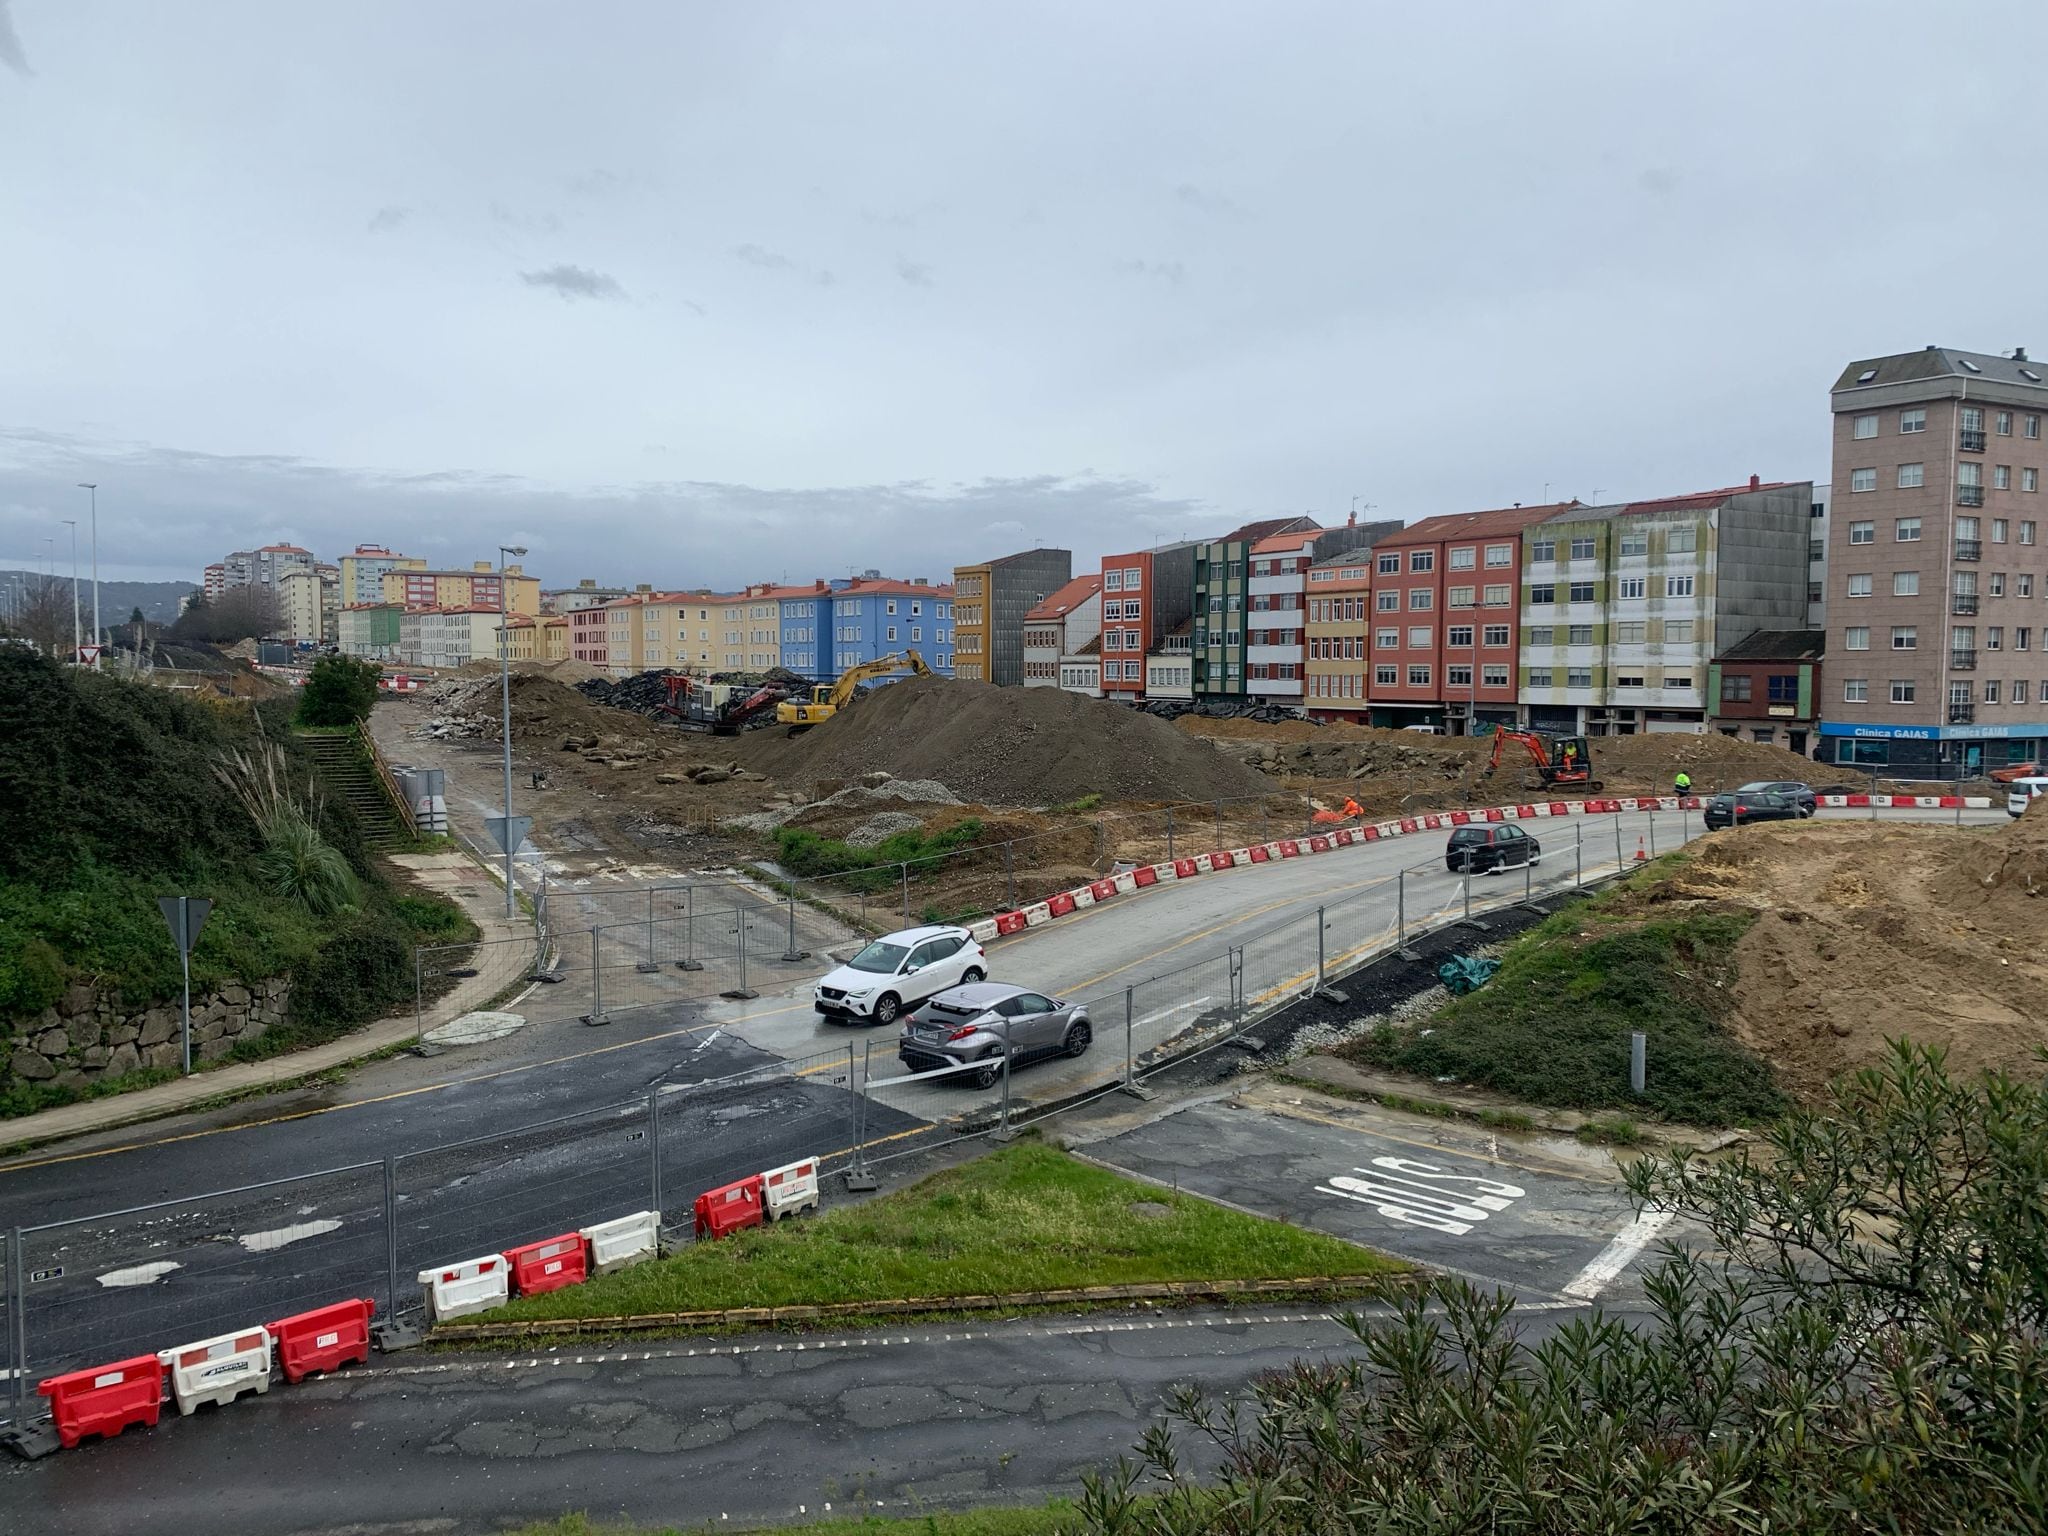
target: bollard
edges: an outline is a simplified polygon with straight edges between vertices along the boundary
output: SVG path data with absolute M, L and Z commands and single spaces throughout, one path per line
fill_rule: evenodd
M 1639 1097 L 1644 1096 L 1646 1084 L 1646 1034 L 1639 1031 L 1630 1033 L 1630 1080 L 1632 1092 Z
M 592 954 L 592 1011 L 583 1018 L 586 1025 L 597 1026 L 610 1023 L 603 1009 L 601 983 L 601 929 L 594 927 L 590 930 Z
M 648 1091 L 648 1137 L 650 1144 L 650 1179 L 651 1197 L 649 1209 L 658 1213 L 663 1209 L 660 1126 L 660 1089 L 658 1085 Z
M 786 963 L 801 962 L 809 957 L 809 951 L 798 948 L 796 938 L 794 885 L 787 889 L 787 934 L 786 949 L 781 959 Z
M 1175 858 L 1175 827 L 1172 806 L 1167 806 L 1166 811 L 1166 826 L 1167 860 L 1171 863 Z
M 694 887 L 685 885 L 685 953 L 683 958 L 677 962 L 678 969 L 685 971 L 700 971 L 704 968 L 702 962 L 694 958 Z
M 1524 858 L 1525 889 L 1524 894 L 1524 901 L 1525 905 L 1532 901 L 1533 893 L 1533 869 L 1535 865 L 1534 856 Z
M 396 1218 L 396 1157 L 388 1154 L 383 1159 L 384 1210 L 387 1241 L 387 1318 L 395 1320 L 398 1314 L 398 1266 L 399 1248 Z

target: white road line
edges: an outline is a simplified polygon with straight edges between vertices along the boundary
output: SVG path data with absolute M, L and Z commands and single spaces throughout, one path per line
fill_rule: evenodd
M 104 1273 L 97 1277 L 98 1283 L 104 1287 L 114 1288 L 149 1285 L 163 1276 L 184 1266 L 174 1261 L 157 1261 Z
M 1133 1028 L 1153 1023 L 1170 1017 L 1177 1013 L 1200 1007 L 1212 1000 L 1210 996 L 1204 996 L 1200 998 L 1174 1005 L 1141 1019 L 1134 1020 Z
M 1614 1237 L 1606 1246 L 1561 1292 L 1564 1297 L 1591 1302 L 1604 1287 L 1613 1282 L 1673 1219 L 1673 1213 L 1666 1211 L 1650 1211 L 1639 1217 Z
M 343 1225 L 338 1219 L 320 1219 L 271 1230 L 240 1235 L 236 1241 L 249 1252 L 268 1252 L 282 1248 L 292 1243 L 338 1230 Z

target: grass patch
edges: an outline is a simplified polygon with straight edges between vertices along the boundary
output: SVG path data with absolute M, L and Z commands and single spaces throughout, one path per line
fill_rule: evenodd
M 1417 1029 L 1383 1026 L 1341 1047 L 1338 1053 L 1365 1066 L 1476 1085 L 1523 1102 L 1592 1111 L 1621 1110 L 1704 1126 L 1756 1123 L 1780 1113 L 1786 1105 L 1764 1062 L 1726 1033 L 1734 948 L 1755 914 L 1727 910 L 1647 916 L 1645 895 L 1671 871 L 1664 868 L 1547 919 L 1515 941 L 1489 985 L 1447 1004 Z M 1648 1036 L 1647 1094 L 1639 1101 L 1629 1090 L 1629 1036 L 1635 1030 Z
M 1488 1108 L 1477 1111 L 1474 1117 L 1478 1123 L 1493 1129 L 1521 1132 L 1532 1131 L 1537 1127 L 1533 1117 L 1520 1111 Z
M 1100 809 L 1103 797 L 1098 793 L 1090 793 L 1054 808 L 1058 811 L 1078 815 L 1090 813 Z
M 774 833 L 776 862 L 795 875 L 806 877 L 849 876 L 838 883 L 850 891 L 878 890 L 894 884 L 900 876 L 895 866 L 925 864 L 924 871 L 912 870 L 912 879 L 936 876 L 940 858 L 975 844 L 984 827 L 978 818 L 968 818 L 941 831 L 928 834 L 916 828 L 900 832 L 871 847 L 857 847 L 837 839 L 825 838 L 807 829 L 783 826 Z
M 905 1517 L 848 1517 L 772 1527 L 735 1528 L 725 1523 L 702 1523 L 658 1529 L 595 1523 L 583 1514 L 572 1514 L 519 1528 L 509 1536 L 705 1536 L 714 1531 L 730 1536 L 767 1536 L 768 1532 L 798 1531 L 807 1536 L 1055 1536 L 1081 1530 L 1079 1510 L 1066 1500 L 1055 1500 L 1040 1506 L 921 1514 Z
M 1575 1132 L 1578 1139 L 1589 1144 L 1606 1146 L 1637 1147 L 1646 1143 L 1648 1138 L 1634 1121 L 1618 1116 L 1592 1118 Z
M 662 1312 L 947 1297 L 1110 1284 L 1391 1274 L 1405 1266 L 1322 1234 L 1243 1214 L 1132 1181 L 1039 1143 L 1023 1141 L 885 1196 L 771 1229 L 752 1230 L 558 1292 L 518 1301 L 494 1314 L 492 1321 L 600 1318 Z

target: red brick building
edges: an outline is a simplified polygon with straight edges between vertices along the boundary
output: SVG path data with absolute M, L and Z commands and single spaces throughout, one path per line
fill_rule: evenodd
M 1194 543 L 1174 543 L 1147 550 L 1104 557 L 1101 563 L 1101 685 L 1103 697 L 1135 703 L 1145 695 L 1145 657 L 1191 616 Z

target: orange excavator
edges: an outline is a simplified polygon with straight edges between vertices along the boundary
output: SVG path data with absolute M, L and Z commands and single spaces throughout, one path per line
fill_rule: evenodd
M 1494 732 L 1491 757 L 1480 775 L 1482 780 L 1489 778 L 1500 768 L 1504 750 L 1512 742 L 1526 749 L 1534 767 L 1523 775 L 1523 787 L 1532 789 L 1567 786 L 1585 790 L 1599 790 L 1603 784 L 1593 776 L 1591 756 L 1585 736 L 1566 736 L 1546 738 L 1537 733 L 1502 727 Z

